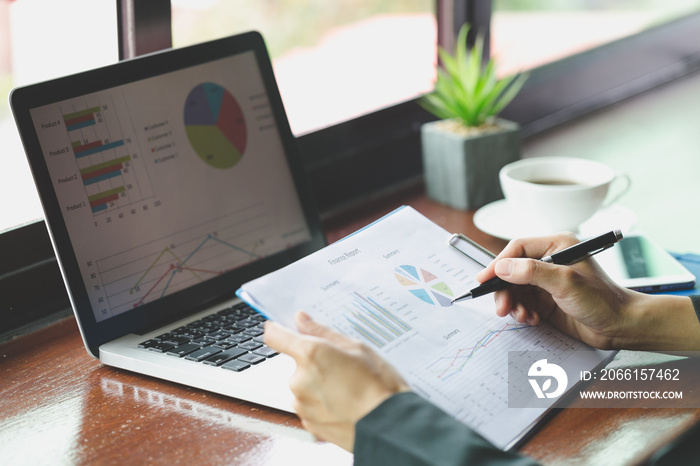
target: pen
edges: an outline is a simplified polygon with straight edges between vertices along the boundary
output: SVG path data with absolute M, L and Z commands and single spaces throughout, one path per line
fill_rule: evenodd
M 602 251 L 611 247 L 623 237 L 621 231 L 617 229 L 582 242 L 540 259 L 541 261 L 560 265 L 571 265 L 586 259 Z M 497 277 L 494 277 L 469 291 L 453 299 L 452 303 L 476 298 L 502 289 L 511 284 Z

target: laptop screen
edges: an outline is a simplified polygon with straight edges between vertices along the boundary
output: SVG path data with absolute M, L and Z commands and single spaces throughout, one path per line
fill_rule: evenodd
M 312 242 L 318 247 L 318 228 L 305 188 L 296 150 L 270 69 L 259 66 L 261 51 L 243 48 L 235 53 L 216 52 L 214 46 L 202 45 L 200 50 L 218 58 L 203 60 L 197 50 L 179 51 L 179 60 L 167 59 L 169 52 L 153 59 L 169 64 L 167 72 L 153 64 L 153 71 L 134 80 L 124 64 L 116 65 L 106 81 L 110 86 L 76 94 L 77 83 L 63 83 L 71 89 L 66 98 L 27 108 L 40 154 L 31 154 L 31 144 L 25 144 L 72 297 L 80 294 L 89 305 L 96 324 L 140 309 L 238 270 L 251 270 L 241 276 L 240 281 L 258 273 L 253 265 Z M 294 257 L 257 269 L 261 272 L 290 262 Z M 231 280 L 222 289 L 236 290 L 238 280 Z M 89 82 L 86 76 L 71 80 Z M 22 133 L 22 118 L 16 115 Z M 266 54 L 262 63 L 270 66 Z M 148 56 L 141 63 L 150 66 Z

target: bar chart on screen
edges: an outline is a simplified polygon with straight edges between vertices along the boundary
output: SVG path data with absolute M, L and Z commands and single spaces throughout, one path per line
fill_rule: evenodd
M 143 209 L 143 205 L 135 206 L 143 201 L 154 198 L 152 185 L 136 145 L 132 144 L 131 129 L 121 121 L 109 96 L 103 96 L 93 105 L 86 105 L 78 110 L 76 103 L 62 110 L 62 119 L 69 137 L 72 151 L 78 168 L 78 175 L 85 191 L 88 206 L 94 217 L 114 209 L 130 207 Z

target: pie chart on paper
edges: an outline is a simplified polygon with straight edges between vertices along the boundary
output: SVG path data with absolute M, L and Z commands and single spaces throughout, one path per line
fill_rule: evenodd
M 395 278 L 407 291 L 419 299 L 429 304 L 445 307 L 451 306 L 454 295 L 450 287 L 432 273 L 422 268 L 409 265 L 402 265 L 394 269 Z
M 195 153 L 206 163 L 212 167 L 219 169 L 231 168 L 240 162 L 245 152 L 247 141 L 247 131 L 246 122 L 240 105 L 230 92 L 218 84 L 212 83 L 202 83 L 193 88 L 187 96 L 184 109 L 184 121 L 187 137 Z

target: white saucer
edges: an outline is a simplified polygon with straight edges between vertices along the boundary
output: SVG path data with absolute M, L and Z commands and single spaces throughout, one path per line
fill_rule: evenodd
M 536 223 L 519 218 L 519 214 L 511 211 L 510 207 L 504 199 L 489 204 L 477 210 L 473 218 L 474 225 L 487 234 L 503 239 L 508 240 L 520 237 L 545 235 L 555 233 L 544 229 Z M 617 203 L 609 207 L 601 210 L 588 220 L 580 225 L 579 231 L 575 232 L 581 238 L 591 237 L 617 228 L 625 232 L 630 232 L 637 222 L 637 216 L 629 209 Z

